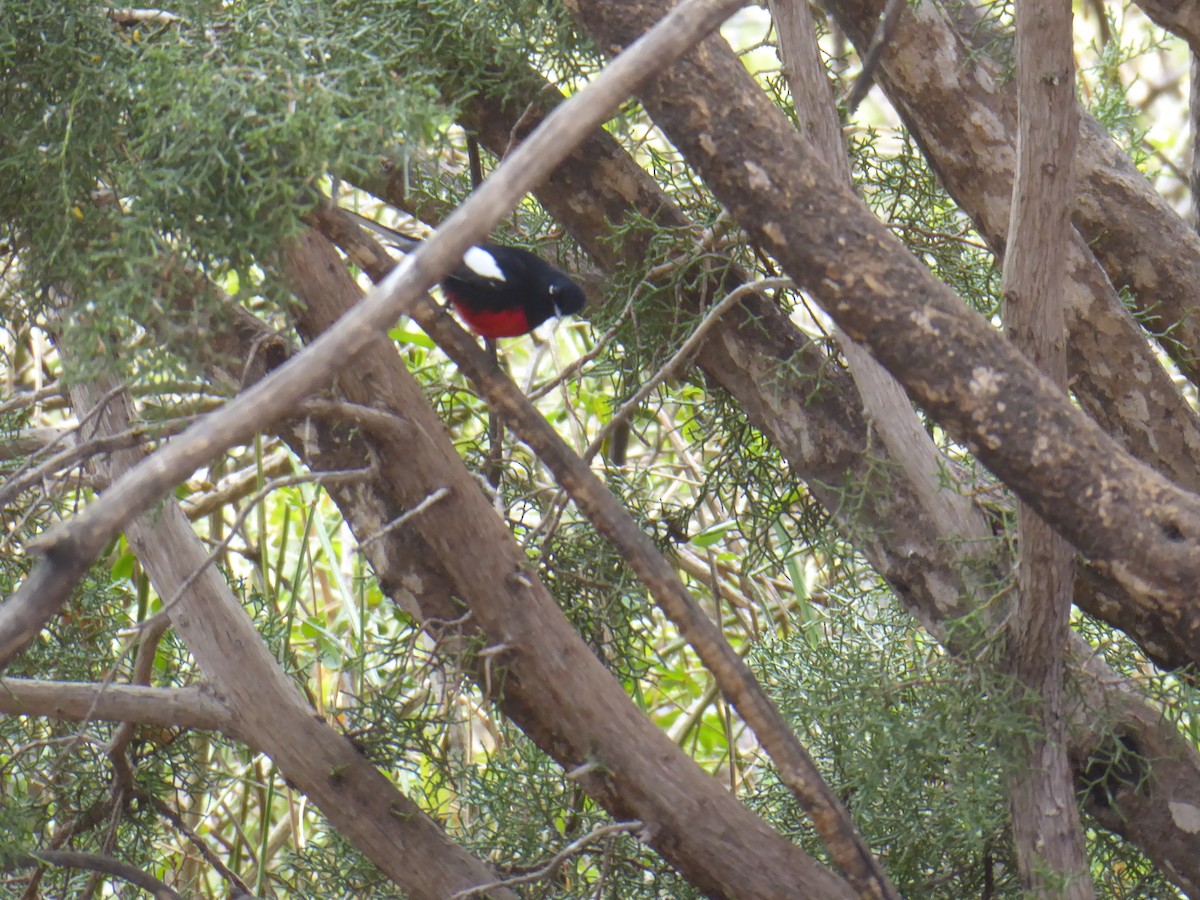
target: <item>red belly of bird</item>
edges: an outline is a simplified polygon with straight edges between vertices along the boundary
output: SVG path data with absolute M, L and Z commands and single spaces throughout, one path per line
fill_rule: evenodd
M 478 310 L 472 309 L 457 299 L 451 298 L 456 311 L 472 331 L 488 339 L 515 337 L 527 334 L 530 330 L 528 318 L 523 310 L 519 308 L 497 311 Z

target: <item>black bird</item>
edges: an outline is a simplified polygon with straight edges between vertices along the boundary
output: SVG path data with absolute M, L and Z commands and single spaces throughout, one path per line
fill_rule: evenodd
M 572 278 L 528 250 L 488 242 L 472 246 L 464 253 L 462 264 L 442 280 L 444 294 L 466 324 L 475 333 L 490 339 L 521 336 L 528 333 L 552 317 L 577 313 L 584 307 L 586 300 L 583 290 Z M 386 238 L 390 244 L 407 253 L 415 249 L 421 241 L 348 210 L 364 226 Z

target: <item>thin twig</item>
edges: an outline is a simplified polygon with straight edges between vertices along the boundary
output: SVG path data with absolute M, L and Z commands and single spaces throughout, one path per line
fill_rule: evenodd
M 853 116 L 858 106 L 868 93 L 873 83 L 875 74 L 881 62 L 884 51 L 894 35 L 902 12 L 906 9 L 906 0 L 889 0 L 881 17 L 863 61 L 862 68 L 846 99 L 847 116 Z
M 559 371 L 554 378 L 531 390 L 528 395 L 531 400 L 535 402 L 558 388 L 560 384 L 569 381 L 589 363 L 602 354 L 604 350 L 612 340 L 633 309 L 633 300 L 629 299 L 609 329 L 597 340 L 591 349 Z
M 13 867 L 32 867 L 44 863 L 60 867 L 82 869 L 112 875 L 148 891 L 155 897 L 170 900 L 182 900 L 182 896 L 164 882 L 137 867 L 108 855 L 65 850 L 45 849 L 30 852 L 13 860 Z
M 451 490 L 442 486 L 430 494 L 414 507 L 399 516 L 380 529 L 360 540 L 359 545 L 360 553 L 365 545 L 381 538 L 405 524 L 413 518 L 422 513 L 435 503 L 449 496 Z
M 697 351 L 711 330 L 725 313 L 749 294 L 772 290 L 794 288 L 793 280 L 786 278 L 775 278 L 746 283 L 736 288 L 709 310 L 704 318 L 675 354 L 627 401 L 615 412 L 609 422 L 600 430 L 583 455 L 585 460 L 591 460 L 598 453 L 608 436 L 637 410 L 648 396 L 663 382 L 676 374 Z
M 161 816 L 169 821 L 197 850 L 201 855 L 217 872 L 224 879 L 244 894 L 251 895 L 250 889 L 240 877 L 225 865 L 220 858 L 183 819 L 176 811 L 152 793 L 140 789 L 135 793 L 139 800 L 149 803 Z
M 587 834 L 567 845 L 543 865 L 531 872 L 508 879 L 504 879 L 459 891 L 452 895 L 449 900 L 466 900 L 480 895 L 490 890 L 535 882 L 552 875 L 558 867 L 570 857 L 579 853 L 591 843 L 614 834 L 633 832 L 641 829 L 644 824 L 640 821 L 635 820 L 596 826 Z
M 968 247 L 986 252 L 991 252 L 985 243 L 980 241 L 944 232 L 937 232 L 926 230 L 910 224 L 901 222 L 888 222 L 888 227 L 897 231 L 915 234 L 934 240 L 942 240 L 956 242 Z

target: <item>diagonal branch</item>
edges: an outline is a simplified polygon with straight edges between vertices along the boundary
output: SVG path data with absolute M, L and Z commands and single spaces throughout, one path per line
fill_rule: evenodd
M 892 459 L 898 463 L 922 506 L 948 539 L 966 545 L 969 554 L 989 537 L 988 527 L 970 501 L 944 482 L 948 464 L 923 426 L 902 387 L 863 346 L 835 327 L 835 333 L 861 396 L 868 421 L 880 435 Z M 833 96 L 821 59 L 811 8 L 805 3 L 772 3 L 772 11 L 779 37 L 779 51 L 802 129 L 820 156 L 827 161 L 836 179 L 845 186 L 852 186 L 850 165 Z M 894 11 L 890 8 L 881 20 L 875 41 L 888 41 L 901 5 Z M 865 65 L 859 84 L 870 81 Z

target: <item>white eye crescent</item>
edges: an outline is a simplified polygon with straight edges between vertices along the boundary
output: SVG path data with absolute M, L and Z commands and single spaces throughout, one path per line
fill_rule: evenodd
M 463 261 L 467 268 L 482 278 L 502 282 L 507 280 L 503 271 L 489 252 L 478 246 L 473 246 L 467 250 L 463 257 Z

